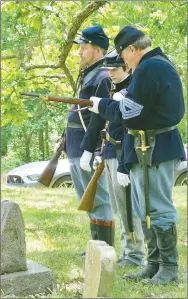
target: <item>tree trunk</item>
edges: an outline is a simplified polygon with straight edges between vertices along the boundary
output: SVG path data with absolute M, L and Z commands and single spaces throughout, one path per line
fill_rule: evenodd
M 25 160 L 28 164 L 31 160 L 30 149 L 30 144 L 32 135 L 30 132 L 29 134 L 24 130 L 23 134 L 25 143 Z
M 44 158 L 49 158 L 50 153 L 49 152 L 49 131 L 48 122 L 46 123 L 45 132 L 45 143 L 46 157 Z
M 39 129 L 38 135 L 39 139 L 39 160 L 42 161 L 45 159 L 44 146 L 44 140 L 43 129 Z

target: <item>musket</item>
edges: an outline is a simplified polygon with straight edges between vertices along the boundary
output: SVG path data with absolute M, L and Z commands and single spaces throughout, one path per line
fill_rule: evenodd
M 86 211 L 87 212 L 91 212 L 93 208 L 94 202 L 98 184 L 98 180 L 104 169 L 104 163 L 102 160 L 102 162 L 98 164 L 97 168 L 94 173 L 82 197 L 79 205 L 78 210 Z M 105 141 L 105 139 L 103 139 L 102 142 L 100 154 L 101 156 L 104 147 Z M 107 123 L 106 124 L 107 126 Z
M 98 166 L 93 175 L 82 197 L 79 205 L 78 210 L 87 211 L 85 212 L 90 212 L 92 211 L 95 198 L 97 188 L 98 184 L 98 180 L 104 169 L 104 162 L 100 162 Z
M 150 146 L 147 146 L 146 143 L 145 131 L 141 130 L 139 130 L 138 134 L 139 132 L 141 142 L 141 146 L 136 148 L 141 150 L 142 165 L 143 169 L 144 183 L 145 204 L 146 210 L 146 218 L 147 228 L 149 229 L 151 225 L 150 214 L 150 210 L 149 193 L 149 179 L 147 162 L 147 158 L 146 156 L 148 148 L 150 148 Z
M 93 106 L 93 102 L 89 100 L 85 99 L 74 98 L 70 97 L 59 96 L 47 95 L 40 94 L 28 92 L 20 92 L 20 95 L 23 96 L 27 96 L 31 97 L 38 98 L 44 101 L 49 102 L 49 101 L 58 102 L 72 104 L 77 104 L 81 106 L 86 106 L 91 107 Z
M 41 184 L 47 187 L 49 186 L 55 172 L 57 167 L 58 161 L 59 158 L 61 154 L 64 149 L 65 143 L 65 137 L 63 136 L 62 135 L 61 142 L 55 153 L 43 171 L 38 180 Z

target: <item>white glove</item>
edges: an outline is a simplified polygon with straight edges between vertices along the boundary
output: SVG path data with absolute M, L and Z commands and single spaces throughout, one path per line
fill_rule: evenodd
M 101 156 L 97 156 L 94 158 L 93 165 L 94 166 L 92 166 L 94 170 L 96 170 L 99 164 L 102 163 L 102 159 Z
M 128 186 L 130 182 L 129 176 L 128 175 L 123 173 L 117 172 L 117 179 L 119 184 L 124 187 Z
M 88 172 L 91 172 L 90 162 L 93 154 L 92 153 L 85 150 L 82 155 L 80 159 L 80 167 L 84 170 Z
M 97 113 L 95 114 L 99 114 L 98 107 L 99 103 L 101 99 L 101 98 L 93 96 L 91 97 L 90 98 L 90 99 L 93 103 L 93 107 L 89 107 L 88 109 L 92 112 Z
M 113 98 L 113 100 L 120 101 L 124 99 L 125 99 L 127 92 L 127 91 L 128 90 L 124 89 L 119 92 L 114 93 Z

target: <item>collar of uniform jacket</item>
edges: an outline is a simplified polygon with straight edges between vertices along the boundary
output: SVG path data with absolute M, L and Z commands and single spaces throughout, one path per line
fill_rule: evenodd
M 131 78 L 131 75 L 129 75 L 129 76 L 124 79 L 124 80 L 119 83 L 117 83 L 115 84 L 117 92 L 118 91 L 119 91 L 126 88 L 125 87 L 126 85 L 127 87 L 129 83 Z
M 159 55 L 160 55 L 166 59 L 170 61 L 168 57 L 164 54 L 160 47 L 158 47 L 150 51 L 143 56 L 139 62 L 139 64 L 141 63 L 145 60 L 149 59 L 154 56 Z
M 104 58 L 101 59 L 94 63 L 90 66 L 85 68 L 83 71 L 83 75 L 84 77 L 91 71 L 97 67 L 100 66 L 102 67 L 104 60 Z

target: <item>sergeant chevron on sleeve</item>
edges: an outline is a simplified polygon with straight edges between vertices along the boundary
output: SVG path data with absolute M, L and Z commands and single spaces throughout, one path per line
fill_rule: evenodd
M 130 172 L 133 208 L 137 216 L 141 219 L 144 232 L 148 247 L 147 265 L 140 273 L 125 275 L 124 278 L 141 280 L 145 284 L 151 283 L 156 284 L 165 284 L 169 282 L 178 280 L 178 268 L 177 235 L 176 229 L 177 217 L 177 211 L 173 203 L 172 196 L 172 190 L 174 182 L 174 171 L 180 161 L 185 159 L 185 154 L 182 140 L 179 132 L 176 126 L 181 120 L 184 114 L 184 104 L 182 84 L 175 67 L 159 47 L 152 49 L 151 44 L 151 40 L 141 31 L 136 28 L 130 26 L 126 26 L 119 32 L 114 41 L 115 47 L 119 54 L 133 71 L 131 81 L 127 89 L 125 89 L 115 94 L 117 101 L 111 99 L 91 97 L 90 100 L 93 101 L 93 107 L 88 109 L 93 112 L 98 113 L 104 118 L 112 122 L 121 122 L 128 130 L 128 134 L 125 134 L 123 143 L 124 147 L 124 165 Z

